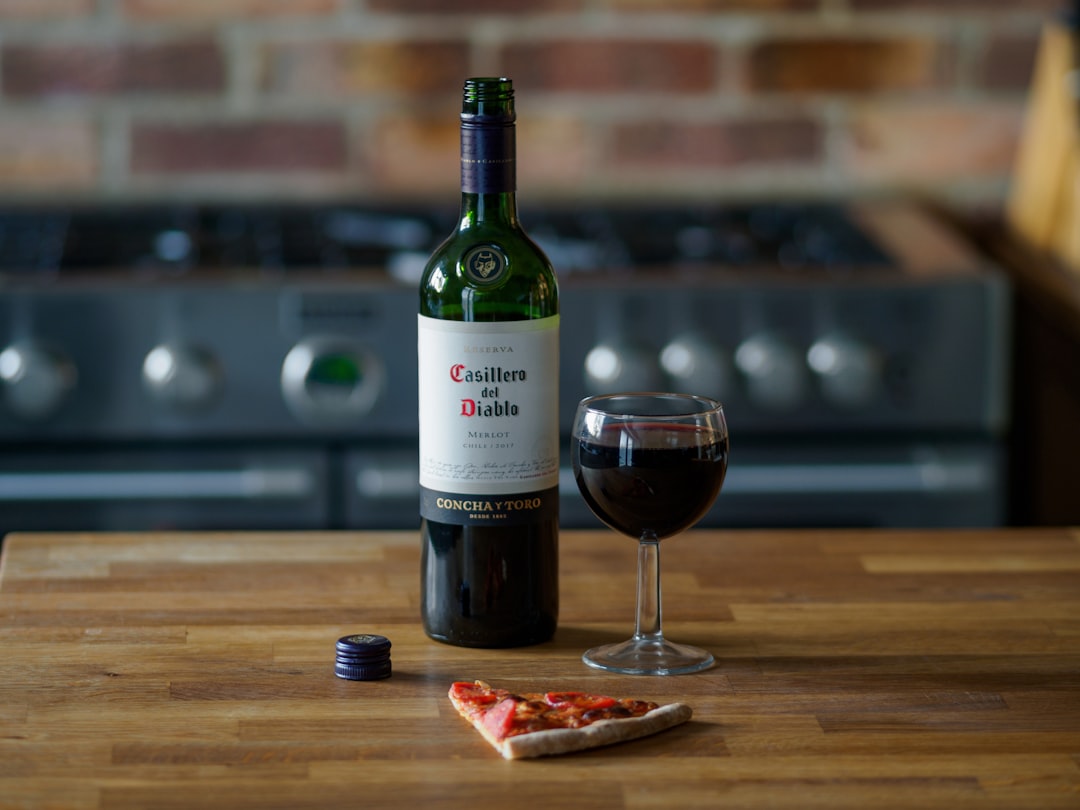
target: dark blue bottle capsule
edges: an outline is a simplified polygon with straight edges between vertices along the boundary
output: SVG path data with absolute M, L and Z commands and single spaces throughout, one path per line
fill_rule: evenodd
M 388 678 L 391 674 L 391 663 L 390 656 L 391 642 L 384 636 L 372 634 L 354 634 L 339 638 L 336 647 L 336 656 L 335 673 L 338 677 L 350 680 L 375 680 Z

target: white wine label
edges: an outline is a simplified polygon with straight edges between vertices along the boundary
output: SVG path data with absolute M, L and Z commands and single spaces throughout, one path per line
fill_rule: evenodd
M 479 323 L 442 320 L 419 315 L 418 328 L 420 486 L 427 491 L 421 503 L 430 502 L 436 508 L 480 514 L 486 510 L 501 513 L 518 507 L 517 499 L 498 496 L 534 494 L 557 487 L 559 468 L 558 408 L 559 316 L 529 320 Z

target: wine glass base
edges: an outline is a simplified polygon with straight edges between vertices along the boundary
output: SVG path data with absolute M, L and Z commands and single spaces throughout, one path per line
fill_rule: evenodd
M 656 639 L 632 638 L 624 642 L 599 646 L 588 650 L 582 657 L 583 662 L 593 668 L 622 674 L 637 675 L 671 675 L 697 672 L 714 665 L 714 656 L 707 651 L 693 646 L 672 643 L 662 638 Z

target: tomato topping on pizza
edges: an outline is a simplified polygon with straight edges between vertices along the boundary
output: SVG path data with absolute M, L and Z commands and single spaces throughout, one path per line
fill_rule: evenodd
M 496 692 L 481 682 L 456 682 L 452 685 L 450 695 L 452 700 L 456 700 L 469 705 L 493 705 L 501 699 Z
M 606 696 L 592 695 L 580 692 L 547 692 L 544 697 L 547 703 L 556 708 L 563 708 L 572 709 L 579 708 L 585 710 L 604 709 L 616 705 L 616 699 Z
M 485 711 L 482 717 L 482 721 L 485 728 L 494 738 L 502 740 L 512 732 L 517 707 L 515 701 L 508 697 L 500 701 Z
M 516 694 L 506 689 L 493 687 L 482 681 L 452 683 L 448 696 L 459 713 L 466 719 L 506 758 L 548 755 L 605 745 L 654 733 L 686 721 L 693 713 L 685 704 L 677 703 L 661 706 L 655 702 L 574 691 L 556 691 Z

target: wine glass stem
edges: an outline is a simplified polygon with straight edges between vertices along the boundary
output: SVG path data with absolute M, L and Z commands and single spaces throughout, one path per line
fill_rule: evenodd
M 662 638 L 662 623 L 659 542 L 654 536 L 646 535 L 639 540 L 637 597 L 637 611 L 635 639 L 650 640 L 658 640 Z

